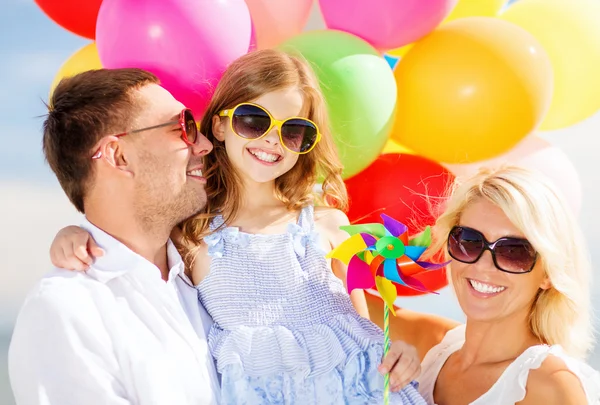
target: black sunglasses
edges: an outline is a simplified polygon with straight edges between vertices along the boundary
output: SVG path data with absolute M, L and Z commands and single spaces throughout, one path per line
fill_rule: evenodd
M 450 231 L 447 242 L 447 247 L 449 255 L 454 259 L 460 262 L 470 264 L 477 262 L 487 249 L 491 252 L 494 264 L 496 268 L 507 273 L 520 274 L 531 272 L 535 265 L 537 258 L 537 253 L 531 244 L 526 239 L 511 237 L 503 237 L 493 242 L 488 242 L 482 233 L 474 229 L 460 226 L 456 226 Z

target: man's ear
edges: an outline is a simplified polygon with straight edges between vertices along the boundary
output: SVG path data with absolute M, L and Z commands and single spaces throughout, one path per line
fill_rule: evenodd
M 123 146 L 119 141 L 119 138 L 114 136 L 108 136 L 101 139 L 96 146 L 96 152 L 93 157 L 94 159 L 101 160 L 116 169 L 129 174 L 133 174 L 131 168 L 130 161 Z
M 212 119 L 212 128 L 213 134 L 217 140 L 223 142 L 225 137 L 225 128 L 226 120 L 222 119 L 218 115 L 214 115 Z

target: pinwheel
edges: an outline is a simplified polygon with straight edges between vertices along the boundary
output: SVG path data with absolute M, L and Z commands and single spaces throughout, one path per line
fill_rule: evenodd
M 375 287 L 384 301 L 384 356 L 389 351 L 389 310 L 395 315 L 394 302 L 398 296 L 395 284 L 415 289 L 424 292 L 437 293 L 429 290 L 417 279 L 413 276 L 421 272 L 438 270 L 446 266 L 449 262 L 438 264 L 418 260 L 431 243 L 431 231 L 428 226 L 418 237 L 410 239 L 408 235 L 408 229 L 406 225 L 382 213 L 383 224 L 364 224 L 344 226 L 340 228 L 351 236 L 329 253 L 326 257 L 338 259 L 348 265 L 347 278 L 347 288 L 349 294 L 355 289 L 370 289 Z M 389 376 L 385 375 L 384 402 L 387 405 L 389 398 Z

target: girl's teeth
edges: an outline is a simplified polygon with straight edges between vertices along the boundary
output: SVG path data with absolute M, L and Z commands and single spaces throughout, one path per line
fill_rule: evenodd
M 253 151 L 252 154 L 260 160 L 271 163 L 276 161 L 279 157 L 277 155 L 273 155 L 262 151 Z
M 506 287 L 497 287 L 479 282 L 474 280 L 469 280 L 470 283 L 473 288 L 477 291 L 481 293 L 491 294 L 492 293 L 498 293 L 506 289 Z
M 200 170 L 194 170 L 187 173 L 193 176 L 203 177 L 202 176 L 202 171 Z

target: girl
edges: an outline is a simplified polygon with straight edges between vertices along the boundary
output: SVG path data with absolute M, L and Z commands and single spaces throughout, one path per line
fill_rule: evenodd
M 314 74 L 303 60 L 279 51 L 265 50 L 244 55 L 228 68 L 218 86 L 201 124 L 201 130 L 214 145 L 214 151 L 205 158 L 204 172 L 208 201 L 206 211 L 183 223 L 180 240 L 185 246 L 193 280 L 200 300 L 215 321 L 207 339 L 222 379 L 222 402 L 226 404 L 358 404 L 382 403 L 383 379 L 377 368 L 383 353 L 382 331 L 369 321 L 364 295 L 357 291 L 348 296 L 345 289 L 345 267 L 339 262 L 328 263 L 324 255 L 348 236 L 338 228 L 349 221 L 343 212 L 330 207 L 346 208 L 347 196 L 341 175 L 342 169 L 327 125 L 326 106 Z M 425 404 L 412 383 L 389 397 L 392 404 Z M 57 253 L 73 245 L 70 233 L 63 231 L 52 249 Z M 319 177 L 323 178 L 323 196 L 318 200 L 313 191 Z M 314 208 L 316 202 L 326 206 Z

